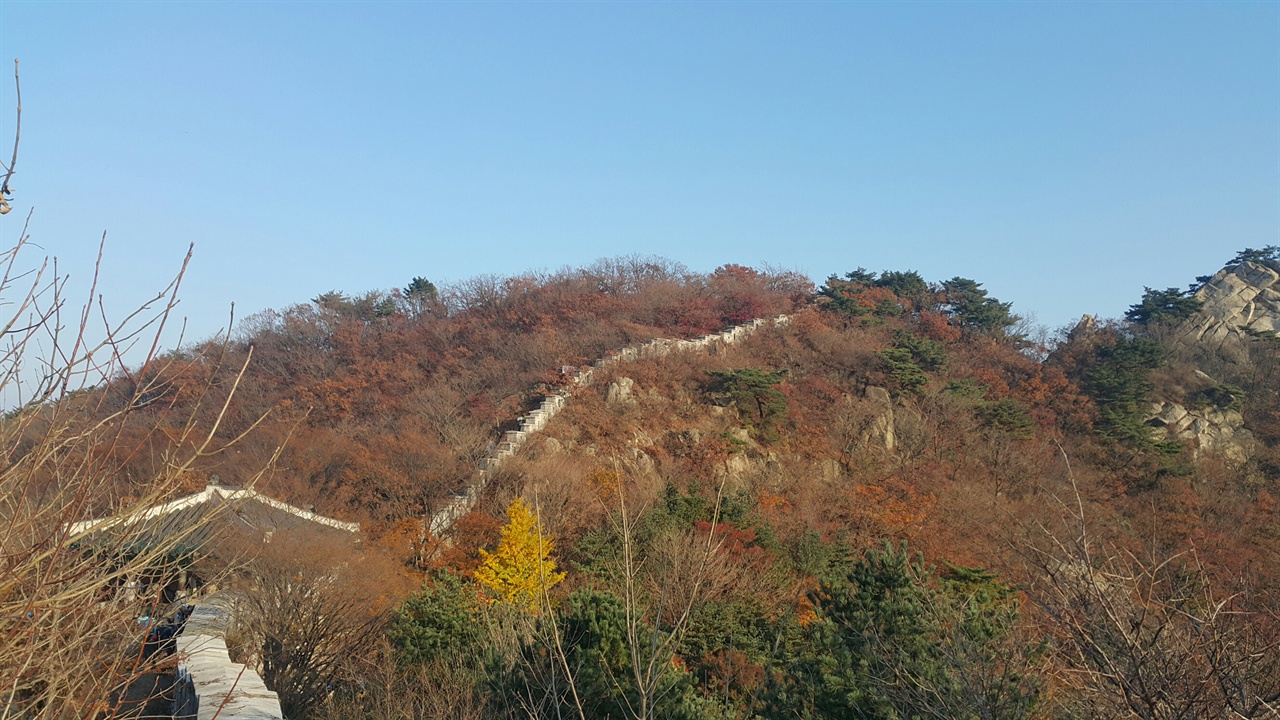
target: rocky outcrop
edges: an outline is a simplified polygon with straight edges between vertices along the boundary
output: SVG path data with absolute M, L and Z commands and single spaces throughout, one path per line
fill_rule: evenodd
M 606 402 L 611 406 L 624 405 L 634 405 L 637 401 L 632 397 L 634 388 L 634 382 L 630 377 L 619 376 L 608 386 Z
M 1245 262 L 1220 270 L 1194 296 L 1203 303 L 1203 309 L 1177 327 L 1177 338 L 1184 342 L 1196 342 L 1229 357 L 1243 353 L 1249 332 L 1274 332 L 1280 329 L 1280 271 L 1270 263 Z
M 1215 274 L 1194 295 L 1202 304 L 1201 309 L 1173 329 L 1173 340 L 1230 365 L 1247 362 L 1253 335 L 1280 331 L 1280 264 L 1265 260 L 1240 262 L 1226 267 Z M 1219 402 L 1203 408 L 1188 407 L 1175 402 L 1154 403 L 1146 423 L 1154 428 L 1159 439 L 1171 439 L 1190 443 L 1195 457 L 1211 454 L 1236 462 L 1243 462 L 1251 457 L 1255 449 L 1255 440 L 1252 433 L 1244 428 L 1244 419 L 1237 409 L 1238 401 L 1230 404 Z M 1204 384 L 1201 393 L 1218 385 L 1215 380 L 1197 369 L 1196 380 Z
M 1068 341 L 1074 341 L 1081 340 L 1091 335 L 1097 331 L 1098 326 L 1097 317 L 1085 313 L 1068 334 Z
M 866 397 L 877 409 L 877 414 L 863 440 L 865 442 L 871 441 L 882 444 L 886 451 L 893 452 L 897 445 L 894 424 L 893 400 L 888 390 L 882 387 L 870 386 L 866 388 Z
M 1245 462 L 1253 455 L 1255 441 L 1251 432 L 1245 428 L 1242 415 L 1237 410 L 1216 408 L 1190 409 L 1178 403 L 1159 402 L 1151 405 L 1146 423 L 1153 428 L 1159 440 L 1170 440 L 1189 441 L 1192 447 L 1193 457 L 1198 458 L 1208 454 L 1217 455 L 1233 462 Z

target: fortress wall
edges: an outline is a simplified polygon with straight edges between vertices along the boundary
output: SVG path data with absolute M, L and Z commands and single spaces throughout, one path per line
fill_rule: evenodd
M 718 333 L 691 340 L 655 339 L 637 346 L 628 347 L 595 361 L 591 367 L 575 369 L 567 365 L 561 370 L 568 378 L 568 388 L 557 393 L 545 396 L 537 409 L 530 411 L 518 421 L 519 429 L 505 432 L 502 440 L 492 451 L 479 461 L 479 466 L 465 492 L 456 495 L 431 518 L 430 531 L 437 536 L 445 532 L 460 518 L 473 508 L 487 484 L 492 473 L 499 468 L 503 460 L 517 452 L 532 434 L 544 429 L 549 421 L 564 408 L 575 389 L 590 386 L 597 370 L 640 359 L 665 357 L 674 352 L 706 351 L 714 353 L 720 348 L 741 342 L 757 330 L 768 325 L 784 327 L 790 323 L 790 315 L 780 315 L 771 320 L 758 318 Z
M 267 688 L 258 673 L 245 665 L 231 661 L 225 641 L 225 633 L 229 612 L 225 599 L 215 595 L 196 605 L 183 630 L 176 640 L 178 678 L 174 690 L 173 713 L 175 720 L 246 720 L 283 720 L 278 695 Z

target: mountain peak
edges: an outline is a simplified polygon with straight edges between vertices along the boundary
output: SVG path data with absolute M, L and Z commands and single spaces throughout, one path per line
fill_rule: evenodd
M 1198 290 L 1195 297 L 1203 303 L 1201 310 L 1186 321 L 1179 330 L 1178 336 L 1180 340 L 1202 343 L 1212 348 L 1229 353 L 1240 352 L 1248 334 L 1274 332 L 1280 329 L 1280 267 L 1269 261 L 1246 261 L 1224 267 Z

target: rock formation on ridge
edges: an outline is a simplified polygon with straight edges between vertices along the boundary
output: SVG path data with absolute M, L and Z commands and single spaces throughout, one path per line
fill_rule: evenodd
M 1275 332 L 1280 326 L 1280 268 L 1269 262 L 1254 262 L 1246 261 L 1220 270 L 1196 292 L 1195 297 L 1203 303 L 1201 310 L 1181 324 L 1176 331 L 1176 337 L 1183 342 L 1198 342 L 1210 350 L 1231 358 L 1238 358 L 1244 353 L 1249 333 Z

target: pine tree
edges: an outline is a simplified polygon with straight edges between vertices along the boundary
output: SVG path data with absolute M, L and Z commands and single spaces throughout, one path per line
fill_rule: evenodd
M 1176 288 L 1169 288 L 1163 291 L 1145 287 L 1141 303 L 1132 305 L 1125 314 L 1126 319 L 1135 324 L 1152 325 L 1158 322 L 1177 322 L 1193 315 L 1201 309 L 1203 303 L 1195 297 L 1191 291 L 1183 291 Z
M 773 443 L 777 438 L 777 425 L 785 419 L 787 404 L 786 397 L 774 387 L 785 379 L 785 372 L 771 372 L 750 368 L 730 370 L 712 370 L 706 372 L 711 378 L 711 394 L 713 398 L 723 400 L 737 407 L 742 419 L 755 427 L 760 440 Z
M 1010 312 L 1012 303 L 999 301 L 989 296 L 980 283 L 968 278 L 956 277 L 943 282 L 941 286 L 945 300 L 945 307 L 954 322 L 962 327 L 981 333 L 1002 333 L 1007 328 L 1018 322 L 1019 318 Z
M 550 555 L 553 548 L 553 539 L 541 534 L 536 516 L 521 499 L 517 497 L 508 508 L 509 521 L 501 530 L 499 545 L 493 553 L 480 549 L 482 563 L 475 573 L 476 580 L 499 600 L 533 612 L 537 610 L 542 592 L 563 580 L 566 574 L 556 571 L 556 564 Z
M 477 622 L 476 594 L 473 587 L 466 586 L 461 578 L 443 570 L 438 572 L 424 585 L 423 589 L 407 598 L 393 613 L 387 634 L 397 652 L 397 658 L 406 663 L 426 665 L 436 659 L 461 657 L 475 649 L 481 641 L 480 628 Z

